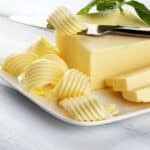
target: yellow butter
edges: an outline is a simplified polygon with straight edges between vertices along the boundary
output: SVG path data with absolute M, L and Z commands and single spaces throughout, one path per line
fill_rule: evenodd
M 65 99 L 63 100 L 59 103 L 62 108 L 67 112 L 68 112 L 71 117 L 76 120 L 81 121 L 99 121 L 110 118 L 118 113 L 118 110 L 114 104 L 105 105 L 101 104 L 97 98 L 98 97 L 96 97 L 92 95 L 89 95 L 85 96 L 77 97 Z
M 105 79 L 124 73 L 126 73 L 140 68 L 145 67 L 150 65 L 150 39 L 146 38 L 122 36 L 116 35 L 107 35 L 99 37 L 94 37 L 78 35 L 74 35 L 68 36 L 69 35 L 64 35 L 60 32 L 56 32 L 56 43 L 59 49 L 61 50 L 62 56 L 69 66 L 78 69 L 83 72 L 90 76 L 91 85 L 94 89 L 98 88 L 102 88 L 106 86 L 105 83 Z M 146 26 L 142 21 L 135 16 L 128 12 L 126 13 L 122 13 L 118 11 L 111 15 L 101 16 L 96 15 L 78 16 L 83 22 L 93 23 L 108 24 L 115 24 L 126 25 L 128 24 L 132 26 Z M 114 23 L 111 21 L 115 20 Z
M 126 100 L 134 102 L 150 102 L 150 86 L 143 88 L 134 90 L 132 91 L 125 91 L 123 92 L 123 96 Z
M 113 79 L 108 79 L 107 83 L 109 87 L 111 85 L 114 91 L 128 91 L 140 88 L 147 86 L 149 86 L 150 84 L 150 67 L 147 67 L 136 71 L 134 71 L 130 73 L 124 74 L 126 75 L 121 75 L 117 77 L 111 78 Z
M 46 55 L 42 58 L 49 59 L 47 60 L 53 61 L 57 63 L 59 63 L 57 64 L 61 66 L 62 69 L 63 67 L 63 70 L 67 70 L 68 68 L 67 64 L 65 62 L 62 58 L 55 54 L 50 54 Z
M 73 36 L 69 36 L 63 35 L 60 33 L 56 32 L 56 39 L 57 45 L 61 51 L 62 55 L 62 56 L 69 66 L 78 69 L 83 72 L 90 76 L 91 80 L 91 84 L 92 88 L 101 88 L 105 87 L 105 79 L 109 78 L 113 76 L 118 75 L 122 73 L 126 73 L 139 68 L 149 66 L 150 64 L 150 40 L 145 38 L 129 37 L 125 36 L 105 35 L 107 36 L 98 37 L 78 36 L 80 35 Z
M 63 66 L 64 64 L 53 60 L 43 59 L 45 58 L 37 60 L 33 63 L 25 70 L 23 78 L 24 78 L 22 83 L 27 87 L 27 89 L 35 91 L 42 91 L 41 88 L 46 85 L 50 85 L 54 87 L 59 81 L 63 75 L 65 71 L 67 71 L 68 68 Z
M 72 69 L 68 70 L 68 71 L 64 73 L 64 75 L 60 81 L 56 86 L 54 90 L 54 94 L 57 99 L 61 100 L 67 98 L 79 96 L 87 95 L 91 93 L 91 90 L 89 82 L 87 76 L 82 73 L 77 70 L 73 69 Z
M 77 19 L 76 20 L 76 16 L 73 15 L 66 7 L 63 6 L 59 7 L 51 13 L 48 19 L 47 18 L 48 24 L 49 25 L 51 24 L 55 30 L 59 31 L 65 34 L 70 35 L 75 34 L 82 31 L 83 30 L 87 29 L 87 27 Z
M 40 39 L 36 41 L 28 48 L 27 49 L 26 51 L 28 51 L 36 53 L 40 57 L 44 56 L 48 54 L 55 54 L 59 55 L 60 54 L 59 50 L 48 41 L 49 40 L 44 37 L 41 37 Z
M 119 111 L 116 106 L 115 104 L 106 104 L 104 105 L 103 103 L 103 106 L 106 112 L 107 112 L 113 115 L 117 115 L 119 112 Z
M 34 54 L 36 53 L 30 52 L 23 52 L 21 53 L 16 53 L 12 54 L 7 57 L 6 58 L 3 63 L 2 65 L 2 69 L 10 74 L 14 76 L 18 76 L 19 75 L 23 72 L 25 71 L 25 70 L 31 63 L 39 58 L 38 55 Z

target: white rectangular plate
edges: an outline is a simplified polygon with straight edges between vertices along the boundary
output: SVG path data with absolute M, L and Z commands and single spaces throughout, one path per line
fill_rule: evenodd
M 141 104 L 131 103 L 126 101 L 122 99 L 121 95 L 118 93 L 116 94 L 114 93 L 110 90 L 102 90 L 94 91 L 95 94 L 99 96 L 99 100 L 103 103 L 115 103 L 120 111 L 120 113 L 119 115 L 114 117 L 107 120 L 100 121 L 94 122 L 81 122 L 73 120 L 69 118 L 60 110 L 52 100 L 37 96 L 32 95 L 23 89 L 21 85 L 18 83 L 17 79 L 13 77 L 7 73 L 0 69 L 0 77 L 10 84 L 12 87 L 20 93 L 27 97 L 30 100 L 36 104 L 51 115 L 67 123 L 79 126 L 94 126 L 108 124 L 114 122 L 115 122 L 129 118 L 140 115 L 145 113 L 150 112 L 150 103 L 145 104 Z

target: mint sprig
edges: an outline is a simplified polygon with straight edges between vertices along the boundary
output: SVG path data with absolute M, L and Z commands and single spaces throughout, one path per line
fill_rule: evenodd
M 149 25 L 150 25 L 150 10 L 142 3 L 135 0 L 94 0 L 88 4 L 80 10 L 77 14 L 79 15 L 83 15 L 88 14 L 93 7 L 96 7 L 97 11 L 101 14 L 103 14 L 112 13 L 110 12 L 120 9 L 118 10 L 123 11 L 123 6 L 126 5 L 131 7 L 134 8 L 134 9 L 139 17 L 146 23 Z
M 97 0 L 97 10 L 100 11 L 98 12 L 102 14 L 109 13 L 119 8 L 121 8 L 121 4 L 122 5 L 124 0 Z
M 131 1 L 126 2 L 126 4 L 134 8 L 139 17 L 145 22 L 150 25 L 150 10 L 143 4 L 139 2 L 133 0 Z

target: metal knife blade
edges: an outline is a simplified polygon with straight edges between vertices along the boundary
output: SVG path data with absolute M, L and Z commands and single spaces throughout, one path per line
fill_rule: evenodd
M 143 37 L 150 38 L 150 28 L 134 27 L 123 26 L 115 25 L 100 25 L 92 24 L 88 24 L 88 26 L 87 30 L 80 33 L 78 34 L 93 36 L 101 36 L 107 34 L 114 34 L 125 35 L 130 36 Z
M 26 25 L 35 27 L 44 29 L 48 29 L 47 26 L 46 18 L 42 17 L 44 18 L 40 17 L 42 18 L 34 16 L 19 16 L 13 15 L 15 16 L 10 16 L 9 19 L 18 23 L 25 24 Z
M 105 34 L 118 34 L 131 36 L 146 37 L 150 38 L 150 28 L 143 28 L 123 26 L 113 25 L 102 25 L 92 24 L 88 24 L 88 26 L 87 30 L 80 33 L 78 34 L 81 34 L 91 36 L 101 36 Z M 31 26 L 48 30 L 52 31 L 55 30 L 50 27 L 47 27 L 47 25 L 46 18 L 42 18 L 33 16 L 10 16 L 9 19 L 16 22 L 30 26 Z

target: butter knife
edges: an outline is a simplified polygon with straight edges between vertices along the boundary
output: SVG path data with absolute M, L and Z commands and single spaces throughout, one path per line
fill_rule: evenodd
M 115 34 L 131 36 L 145 37 L 150 38 L 150 28 L 132 27 L 125 26 L 113 25 L 102 25 L 92 24 L 88 24 L 88 29 L 82 32 L 78 33 L 79 34 L 91 36 L 101 36 L 107 34 Z M 27 25 L 35 27 L 45 29 L 49 29 L 47 30 L 53 31 L 54 29 L 50 26 L 47 25 L 46 18 L 42 18 L 29 16 L 10 16 L 9 19 L 16 22 Z

